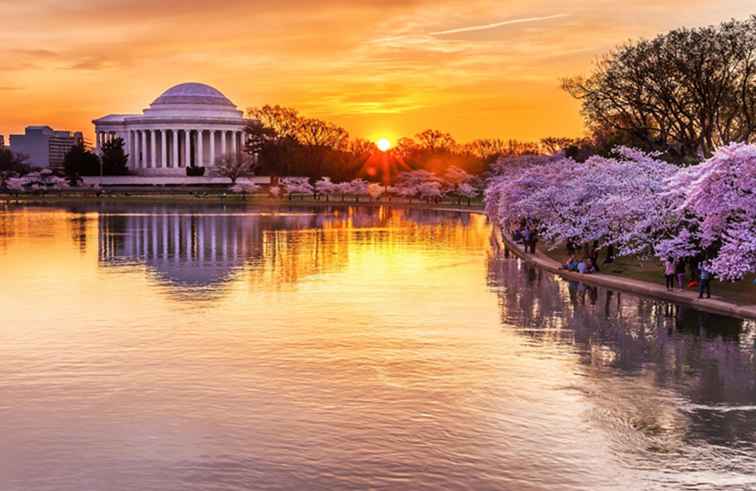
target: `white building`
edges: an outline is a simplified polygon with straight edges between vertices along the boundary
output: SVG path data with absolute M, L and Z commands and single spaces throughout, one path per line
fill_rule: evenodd
M 82 134 L 78 132 L 62 131 L 55 130 L 48 126 L 30 126 L 25 128 L 25 133 L 21 135 L 10 135 L 10 148 L 13 153 L 26 155 L 29 159 L 24 163 L 36 167 L 42 167 L 61 168 L 67 152 L 82 139 Z
M 132 172 L 143 175 L 186 175 L 186 167 L 206 167 L 211 171 L 218 157 L 224 154 L 236 154 L 243 149 L 244 140 L 243 133 L 245 122 L 242 112 L 219 91 L 208 85 L 197 83 L 183 83 L 167 90 L 139 115 L 113 114 L 94 120 L 97 151 L 108 141 L 118 137 L 123 139 L 126 152 L 129 156 L 129 167 Z

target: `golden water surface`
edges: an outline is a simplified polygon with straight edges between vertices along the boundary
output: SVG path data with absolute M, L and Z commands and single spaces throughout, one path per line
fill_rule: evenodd
M 0 211 L 0 490 L 349 489 L 681 489 L 756 488 L 756 370 L 753 323 L 700 313 L 668 304 L 566 282 L 491 251 L 489 226 L 480 215 L 384 208 L 278 209 L 111 205 L 87 208 L 7 208 Z

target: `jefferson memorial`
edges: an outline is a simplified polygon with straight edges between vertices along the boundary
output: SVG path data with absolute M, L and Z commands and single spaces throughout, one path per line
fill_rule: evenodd
M 95 120 L 96 146 L 98 153 L 106 142 L 119 137 L 123 139 L 126 152 L 129 156 L 128 168 L 136 174 L 152 176 L 186 175 L 186 167 L 207 167 L 210 173 L 218 157 L 225 154 L 235 155 L 243 149 L 245 120 L 242 112 L 218 90 L 208 85 L 197 83 L 183 83 L 167 90 L 139 115 L 112 114 Z

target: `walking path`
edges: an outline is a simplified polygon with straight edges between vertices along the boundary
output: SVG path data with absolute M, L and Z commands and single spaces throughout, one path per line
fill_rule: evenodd
M 542 251 L 537 249 L 535 254 L 526 253 L 521 245 L 516 243 L 512 238 L 502 232 L 498 227 L 494 227 L 496 240 L 502 249 L 507 248 L 513 253 L 524 260 L 550 272 L 557 274 L 567 279 L 600 286 L 658 298 L 682 304 L 690 305 L 699 310 L 749 319 L 756 319 L 756 305 L 739 305 L 715 296 L 710 299 L 698 299 L 698 292 L 677 290 L 669 291 L 663 286 L 648 282 L 599 273 L 585 274 L 563 270 L 560 263 L 547 255 Z

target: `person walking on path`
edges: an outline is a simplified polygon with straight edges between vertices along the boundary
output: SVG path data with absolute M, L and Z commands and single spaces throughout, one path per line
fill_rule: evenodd
M 530 243 L 532 239 L 532 232 L 529 226 L 526 225 L 522 235 L 523 243 L 525 251 L 525 253 L 529 253 L 529 249 Z
M 675 274 L 678 288 L 682 290 L 685 288 L 685 282 L 686 268 L 685 259 L 679 257 L 675 263 Z
M 707 298 L 711 298 L 710 288 L 711 276 L 711 272 L 702 264 L 700 268 L 699 281 L 700 279 L 699 288 L 699 299 L 703 298 L 704 292 L 706 292 Z
M 668 258 L 664 265 L 665 267 L 664 273 L 665 275 L 665 282 L 667 291 L 672 291 L 674 287 L 675 273 L 676 275 L 675 263 L 672 258 Z
M 536 246 L 538 238 L 537 237 L 537 233 L 535 229 L 535 228 L 531 231 L 530 244 L 530 249 L 532 254 L 536 254 Z

